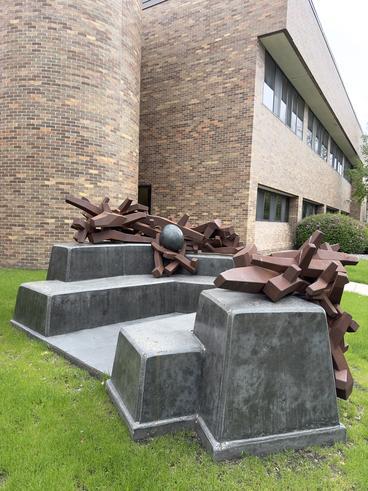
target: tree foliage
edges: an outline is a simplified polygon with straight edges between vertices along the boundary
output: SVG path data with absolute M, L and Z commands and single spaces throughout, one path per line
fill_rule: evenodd
M 363 161 L 357 159 L 354 163 L 354 167 L 349 171 L 349 176 L 351 180 L 353 189 L 353 197 L 360 203 L 362 203 L 364 199 L 368 197 L 368 135 L 364 135 L 363 140 L 362 149 Z

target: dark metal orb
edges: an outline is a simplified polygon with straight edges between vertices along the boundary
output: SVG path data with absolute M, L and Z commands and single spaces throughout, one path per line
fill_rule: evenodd
M 183 246 L 184 244 L 184 236 L 181 230 L 178 226 L 171 224 L 164 226 L 161 232 L 160 237 L 160 244 L 164 247 L 170 250 L 178 252 Z

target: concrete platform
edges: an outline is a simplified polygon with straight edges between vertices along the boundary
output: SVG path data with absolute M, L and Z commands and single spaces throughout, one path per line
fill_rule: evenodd
M 203 346 L 193 332 L 195 314 L 163 318 L 156 322 L 125 325 L 120 330 L 111 380 L 108 385 L 108 389 L 114 401 L 129 427 L 130 433 L 134 439 L 146 438 L 148 428 L 155 429 L 162 426 L 167 430 L 167 421 L 171 421 L 171 430 L 175 422 L 181 424 L 183 419 L 193 416 L 193 420 L 198 409 L 202 361 Z
M 58 245 L 53 250 L 47 281 L 22 284 L 18 292 L 13 324 L 95 375 L 112 374 L 106 388 L 135 440 L 187 428 L 196 429 L 204 445 L 216 460 L 236 458 L 245 453 L 260 455 L 288 448 L 302 448 L 309 445 L 331 444 L 345 439 L 345 428 L 339 424 L 326 318 L 322 308 L 296 297 L 286 298 L 275 304 L 262 296 L 215 289 L 213 281 L 218 274 L 233 266 L 232 258 L 213 255 L 199 255 L 199 275 L 178 274 L 168 278 L 154 279 L 150 273 L 153 266 L 152 251 L 150 245 L 118 244 L 95 245 Z
M 22 284 L 18 292 L 13 321 L 19 326 L 23 326 L 46 336 L 53 336 L 136 319 L 177 312 L 188 313 L 196 311 L 199 295 L 202 290 L 214 287 L 212 277 L 176 275 L 172 277 L 156 279 L 149 275 L 134 275 L 73 282 L 49 281 L 42 281 Z
M 339 423 L 326 315 L 321 307 L 294 296 L 285 298 L 275 304 L 260 294 L 249 294 L 218 289 L 204 291 L 201 295 L 196 318 L 194 332 L 205 347 L 198 421 L 201 429 L 199 433 L 205 446 L 209 449 L 216 460 L 238 457 L 243 453 L 265 454 L 285 448 L 301 448 L 307 445 L 331 444 L 345 439 L 345 429 Z
M 195 317 L 195 314 L 175 314 L 171 314 L 152 317 L 141 320 L 126 322 L 103 326 L 92 329 L 87 329 L 71 333 L 46 337 L 36 332 L 19 325 L 13 321 L 14 325 L 26 332 L 30 336 L 47 344 L 49 348 L 63 356 L 78 366 L 87 370 L 94 376 L 98 376 L 107 375 L 111 376 L 119 333 L 123 329 L 136 329 L 141 330 L 146 328 L 148 333 L 151 329 L 169 326 L 175 331 L 180 325 L 184 325 L 186 330 L 193 330 Z M 166 338 L 170 338 L 166 332 Z
M 47 279 L 68 282 L 127 275 L 146 275 L 151 274 L 154 265 L 151 244 L 117 244 L 111 243 L 95 244 L 72 244 L 56 244 L 52 249 Z M 197 275 L 202 276 L 216 276 L 227 269 L 234 267 L 232 256 L 200 253 L 202 254 L 188 254 L 188 258 L 194 257 L 199 260 L 198 264 Z M 190 275 L 187 271 L 182 268 L 178 270 L 178 274 Z
M 107 385 L 107 390 L 134 439 L 138 440 L 184 428 L 196 429 L 204 445 L 216 461 L 237 458 L 245 454 L 263 455 L 289 448 L 303 448 L 310 445 L 325 445 L 346 440 L 345 428 L 339 423 L 326 317 L 321 307 L 294 296 L 286 298 L 275 304 L 263 296 L 217 289 L 201 292 L 193 333 L 180 327 L 178 333 L 166 326 L 128 326 L 120 332 L 112 376 Z

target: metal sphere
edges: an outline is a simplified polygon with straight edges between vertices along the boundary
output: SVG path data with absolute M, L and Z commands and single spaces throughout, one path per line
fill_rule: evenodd
M 181 230 L 178 226 L 171 224 L 164 226 L 161 232 L 160 237 L 160 244 L 164 247 L 170 250 L 178 252 L 183 246 L 184 244 L 184 236 Z

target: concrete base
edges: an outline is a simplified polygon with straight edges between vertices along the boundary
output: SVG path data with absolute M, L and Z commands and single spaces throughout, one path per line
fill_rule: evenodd
M 198 417 L 196 423 L 197 432 L 203 445 L 212 456 L 215 461 L 221 461 L 239 458 L 247 454 L 260 456 L 278 452 L 287 449 L 300 449 L 311 446 L 317 445 L 321 446 L 332 445 L 337 442 L 346 441 L 346 430 L 344 426 L 340 424 L 334 426 L 307 430 L 296 431 L 288 433 L 265 436 L 240 440 L 225 441 L 221 442 L 215 440 L 212 434 L 201 417 Z
M 196 414 L 199 397 L 203 347 L 197 338 L 193 334 L 194 315 L 183 315 L 181 316 L 161 318 L 159 322 L 132 324 L 122 327 L 119 334 L 111 381 L 120 396 L 123 406 L 127 408 L 133 421 L 140 423 L 171 420 Z
M 134 276 L 121 276 L 74 282 L 44 281 L 23 284 L 19 287 L 13 320 L 16 322 L 45 336 L 52 336 L 143 318 L 179 312 L 188 313 L 196 311 L 200 291 L 214 287 L 212 277 L 178 275 L 168 278 L 155 279 L 150 275 L 136 275 Z
M 198 254 L 199 274 L 195 276 L 180 274 L 169 278 L 153 279 L 150 273 L 153 266 L 152 251 L 150 245 L 118 244 L 56 246 L 53 250 L 47 281 L 24 284 L 19 289 L 13 322 L 15 326 L 46 343 L 71 361 L 97 375 L 113 372 L 106 389 L 135 440 L 183 429 L 196 429 L 204 445 L 216 460 L 236 458 L 245 453 L 260 455 L 285 449 L 328 444 L 346 440 L 345 428 L 339 424 L 326 318 L 322 308 L 296 297 L 286 298 L 275 304 L 267 300 L 264 296 L 214 289 L 213 277 L 232 266 L 232 258 Z
M 328 445 L 346 439 L 345 428 L 339 424 L 326 318 L 322 308 L 296 297 L 288 297 L 275 305 L 263 296 L 216 289 L 201 292 L 193 334 L 187 329 L 180 332 L 185 338 L 178 337 L 178 331 L 168 329 L 164 332 L 159 325 L 148 331 L 143 324 L 140 330 L 124 329 L 120 334 L 112 377 L 107 389 L 135 440 L 184 428 L 196 428 L 203 443 L 215 460 L 238 458 L 244 453 L 262 455 L 290 448 L 301 448 L 311 445 Z M 150 367 L 149 359 L 156 359 Z
M 112 401 L 116 407 L 120 416 L 124 421 L 133 440 L 137 441 L 144 440 L 148 438 L 178 431 L 190 430 L 195 428 L 197 414 L 185 416 L 159 420 L 143 423 L 134 421 L 134 420 L 110 378 L 107 382 L 106 387 L 107 391 L 110 396 Z
M 288 297 L 274 304 L 262 295 L 251 294 L 216 289 L 202 292 L 198 308 L 194 332 L 206 348 L 203 366 L 201 398 L 199 413 L 215 440 L 221 443 L 310 430 L 318 430 L 337 426 L 339 423 L 326 317 L 321 307 L 297 297 Z
M 106 243 L 94 245 L 90 244 L 74 244 L 57 244 L 52 249 L 47 280 L 57 280 L 65 282 L 71 282 L 125 275 L 150 275 L 154 267 L 151 244 L 122 244 Z M 218 276 L 221 272 L 234 267 L 232 256 L 227 256 L 201 253 L 187 256 L 198 258 L 197 276 Z M 189 275 L 187 271 L 182 268 L 177 273 Z

